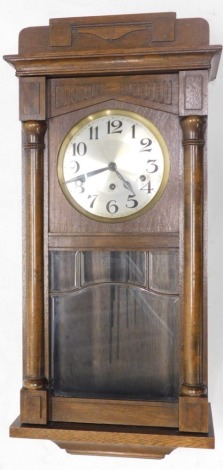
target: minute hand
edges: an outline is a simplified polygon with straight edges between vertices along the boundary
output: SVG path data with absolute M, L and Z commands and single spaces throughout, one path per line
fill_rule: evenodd
M 108 170 L 108 167 L 104 167 L 96 170 L 91 170 L 93 171 L 83 174 L 79 175 L 69 180 L 65 181 L 65 183 L 68 183 L 80 180 L 83 181 L 85 181 L 87 176 L 87 178 L 95 175 L 105 171 Z
M 131 191 L 132 195 L 136 196 L 135 195 L 135 193 L 130 182 L 124 179 L 124 178 L 118 170 L 115 170 L 116 175 L 122 180 L 124 188 L 130 191 Z

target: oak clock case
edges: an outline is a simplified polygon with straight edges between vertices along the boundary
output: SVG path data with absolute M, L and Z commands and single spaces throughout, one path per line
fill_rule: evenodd
M 214 437 L 207 385 L 207 215 L 207 160 L 206 151 L 207 95 L 208 81 L 215 79 L 222 47 L 209 45 L 208 23 L 200 18 L 177 19 L 175 13 L 157 13 L 153 14 L 104 17 L 52 19 L 49 26 L 24 29 L 20 34 L 18 55 L 5 57 L 16 69 L 20 85 L 20 117 L 23 129 L 24 247 L 23 380 L 20 415 L 10 427 L 10 436 L 49 439 L 71 453 L 157 458 L 161 458 L 178 447 L 214 448 Z

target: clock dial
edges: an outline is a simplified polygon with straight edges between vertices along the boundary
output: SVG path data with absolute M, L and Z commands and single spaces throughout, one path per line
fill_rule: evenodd
M 116 222 L 135 217 L 154 205 L 161 195 L 167 183 L 169 171 L 169 162 L 167 146 L 158 129 L 148 120 L 133 112 L 114 109 L 101 111 L 91 115 L 81 121 L 71 129 L 65 138 L 60 148 L 58 162 L 58 176 L 61 188 L 66 197 L 73 206 L 85 215 L 100 221 Z

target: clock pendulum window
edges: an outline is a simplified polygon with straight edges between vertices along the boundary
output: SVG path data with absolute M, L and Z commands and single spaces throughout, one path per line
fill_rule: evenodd
M 205 134 L 207 115 L 207 82 L 215 78 L 222 47 L 208 45 L 208 22 L 197 18 L 178 20 L 174 13 L 151 14 L 103 17 L 52 19 L 48 27 L 27 28 L 20 33 L 18 55 L 4 57 L 15 67 L 20 83 L 20 116 L 23 126 L 24 230 L 24 293 L 23 380 L 20 416 L 10 427 L 10 436 L 50 439 L 71 453 L 100 454 L 160 458 L 178 447 L 214 447 L 214 440 L 211 413 L 207 395 L 207 298 L 206 157 Z

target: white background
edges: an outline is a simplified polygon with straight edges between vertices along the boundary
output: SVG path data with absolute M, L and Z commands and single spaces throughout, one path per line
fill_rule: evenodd
M 209 166 L 209 397 L 212 407 L 216 439 L 216 450 L 178 449 L 161 461 L 81 456 L 71 456 L 51 442 L 8 438 L 8 426 L 19 415 L 19 391 L 21 387 L 22 354 L 21 345 L 22 318 L 21 313 L 21 259 L 21 155 L 20 124 L 18 120 L 18 82 L 13 69 L 4 61 L 0 60 L 0 219 L 1 226 L 0 235 L 0 371 L 0 470 L 73 469 L 128 469 L 161 469 L 165 470 L 186 469 L 219 470 L 223 468 L 223 266 L 223 131 L 223 56 L 217 78 L 209 84 L 209 119 L 208 142 Z M 23 27 L 48 25 L 49 18 L 63 17 L 172 11 L 176 12 L 178 18 L 189 17 L 204 17 L 210 24 L 210 44 L 223 44 L 223 7 L 222 0 L 170 0 L 52 0 L 1 0 L 0 17 L 0 55 L 17 53 L 18 33 Z

